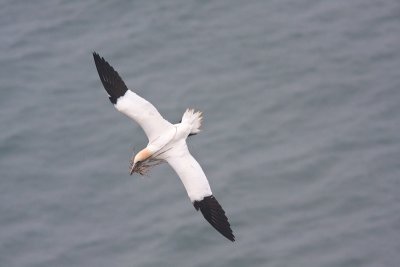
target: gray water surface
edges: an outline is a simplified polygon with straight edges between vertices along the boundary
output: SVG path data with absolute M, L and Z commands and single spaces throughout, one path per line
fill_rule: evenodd
M 12 267 L 97 266 L 234 266 L 311 267 L 400 266 L 400 3 L 394 0 L 282 1 L 60 1 L 25 1 L 3 0 L 0 4 L 0 128 L 0 266 Z M 134 147 L 136 152 L 147 144 L 146 137 L 138 125 L 115 110 L 109 102 L 100 81 L 91 54 L 95 50 L 116 68 L 130 88 L 153 103 L 168 121 L 178 122 L 187 106 L 204 111 L 203 131 L 188 141 L 190 149 L 207 174 L 214 194 L 226 211 L 238 241 L 232 244 L 214 230 L 192 206 L 179 179 L 168 165 L 155 167 L 149 177 L 128 176 L 128 163 Z

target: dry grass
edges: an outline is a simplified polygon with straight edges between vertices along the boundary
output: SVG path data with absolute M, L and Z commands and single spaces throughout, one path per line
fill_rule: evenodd
M 133 164 L 134 160 L 134 156 L 133 155 L 130 161 L 130 175 L 134 174 L 132 173 L 137 173 L 143 176 L 144 175 L 148 175 L 149 171 L 150 171 L 151 167 L 159 165 L 166 162 L 165 160 L 152 158 L 152 157 L 149 158 L 144 161 L 138 162 L 135 164 Z

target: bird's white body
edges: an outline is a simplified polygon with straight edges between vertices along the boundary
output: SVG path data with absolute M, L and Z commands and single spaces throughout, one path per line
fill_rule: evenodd
M 201 200 L 206 196 L 212 195 L 211 189 L 203 170 L 199 164 L 190 153 L 185 140 L 191 133 L 194 134 L 200 132 L 201 121 L 202 117 L 200 112 L 195 112 L 191 109 L 186 110 L 180 124 L 172 124 L 163 118 L 151 103 L 129 90 L 128 90 L 125 95 L 118 98 L 115 105 L 116 109 L 139 123 L 148 137 L 149 141 L 145 151 L 148 152 L 141 158 L 136 158 L 134 163 L 139 161 L 146 160 L 146 156 L 167 161 L 176 172 L 180 178 L 192 202 Z

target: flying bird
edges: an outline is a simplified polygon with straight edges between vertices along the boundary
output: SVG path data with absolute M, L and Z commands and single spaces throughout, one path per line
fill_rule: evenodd
M 202 113 L 193 109 L 187 109 L 184 113 L 181 122 L 177 124 L 173 124 L 163 118 L 155 107 L 149 102 L 134 92 L 128 89 L 124 82 L 118 73 L 105 59 L 95 52 L 93 52 L 94 61 L 101 81 L 109 96 L 109 99 L 116 109 L 129 117 L 138 123 L 144 131 L 147 136 L 149 141 L 146 147 L 132 157 L 131 162 L 130 174 L 136 173 L 143 175 L 147 173 L 151 167 L 166 162 L 172 167 L 180 178 L 195 209 L 200 210 L 204 217 L 218 232 L 231 241 L 235 241 L 235 237 L 229 223 L 224 211 L 213 194 L 206 176 L 203 170 L 199 164 L 189 151 L 186 142 L 187 137 L 199 133 L 202 120 Z

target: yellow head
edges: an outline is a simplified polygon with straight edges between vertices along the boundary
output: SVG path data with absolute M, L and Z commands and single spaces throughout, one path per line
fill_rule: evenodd
M 134 159 L 134 160 L 133 164 L 137 164 L 135 163 L 143 161 L 149 158 L 152 154 L 150 150 L 146 148 L 137 153 Z

